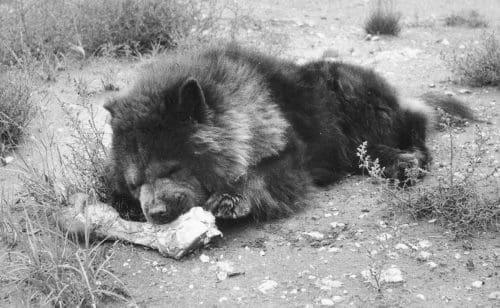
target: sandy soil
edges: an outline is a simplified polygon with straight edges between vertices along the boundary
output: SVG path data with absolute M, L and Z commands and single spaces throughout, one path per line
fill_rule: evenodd
M 113 246 L 115 256 L 110 269 L 123 281 L 140 307 L 187 307 L 200 306 L 225 307 L 244 306 L 283 307 L 332 305 L 341 306 L 401 306 L 424 307 L 459 306 L 499 306 L 500 302 L 488 299 L 488 295 L 500 289 L 500 242 L 496 233 L 481 234 L 469 241 L 453 240 L 452 233 L 428 221 L 415 222 L 402 213 L 391 211 L 381 197 L 380 188 L 361 176 L 348 177 L 334 186 L 311 193 L 312 206 L 291 218 L 264 223 L 240 223 L 222 226 L 224 237 L 210 248 L 195 252 L 180 262 L 164 258 L 154 251 L 121 243 Z M 465 87 L 449 82 L 452 75 L 441 55 L 481 36 L 483 30 L 443 27 L 442 17 L 462 9 L 475 8 L 490 20 L 490 28 L 500 32 L 500 6 L 497 0 L 469 1 L 434 0 L 406 1 L 397 5 L 406 24 L 399 37 L 382 37 L 376 41 L 367 41 L 361 24 L 368 12 L 368 1 L 342 1 L 259 0 L 241 5 L 249 18 L 238 35 L 251 44 L 259 45 L 263 40 L 281 46 L 276 52 L 300 62 L 318 58 L 328 49 L 337 53 L 340 60 L 372 67 L 398 88 L 402 96 L 416 96 L 428 90 L 451 91 L 470 104 L 480 118 L 489 120 L 492 124 L 479 124 L 491 137 L 488 162 L 499 163 L 500 91 L 492 88 L 472 88 L 469 93 L 460 94 Z M 56 83 L 50 84 L 36 95 L 43 104 L 44 121 L 33 126 L 34 138 L 53 128 L 58 144 L 66 140 L 60 112 L 56 111 L 58 100 L 69 102 L 77 100 L 75 80 L 85 80 L 88 90 L 97 92 L 90 99 L 101 105 L 111 94 L 102 92 L 101 78 L 110 74 L 121 89 L 132 82 L 135 69 L 147 60 L 131 63 L 106 59 L 86 64 L 83 68 L 61 72 Z M 421 185 L 429 185 L 439 173 L 440 165 L 447 163 L 449 138 L 448 134 L 436 132 L 429 142 L 435 157 L 433 171 Z M 362 273 L 371 268 L 400 270 L 403 278 L 398 282 L 383 282 L 380 287 Z M 474 138 L 474 126 L 470 126 L 455 133 L 456 144 L 467 147 Z M 5 187 L 16 187 L 12 177 L 14 166 L 1 169 L 0 184 Z M 218 262 L 229 262 L 238 274 L 224 279 Z M 102 123 L 106 115 L 101 109 L 97 119 Z M 25 150 L 25 156 L 35 159 L 36 153 Z M 421 260 L 421 252 L 430 252 L 426 260 Z M 442 44 L 444 38 L 450 44 Z

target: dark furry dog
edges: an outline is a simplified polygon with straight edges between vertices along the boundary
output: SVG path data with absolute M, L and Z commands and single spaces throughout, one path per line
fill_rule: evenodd
M 251 215 L 257 218 L 271 218 L 286 215 L 300 208 L 305 194 L 311 182 L 321 185 L 327 185 L 358 169 L 357 147 L 364 141 L 368 141 L 368 155 L 379 158 L 382 166 L 386 167 L 385 176 L 404 180 L 404 168 L 415 166 L 425 168 L 430 160 L 430 155 L 425 143 L 428 126 L 433 110 L 421 101 L 401 101 L 387 82 L 373 71 L 345 63 L 318 61 L 300 65 L 270 57 L 232 45 L 187 55 L 172 57 L 149 66 L 141 78 L 126 94 L 107 103 L 105 107 L 112 116 L 111 125 L 113 130 L 112 153 L 113 178 L 116 185 L 115 199 L 124 201 L 130 209 L 140 206 L 147 220 L 158 224 L 168 222 L 193 206 L 201 205 L 221 218 L 238 218 Z M 427 95 L 426 101 L 465 117 L 472 117 L 471 111 L 459 103 L 438 95 Z

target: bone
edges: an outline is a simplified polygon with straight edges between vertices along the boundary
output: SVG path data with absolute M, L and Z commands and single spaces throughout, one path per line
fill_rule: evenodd
M 171 223 L 162 225 L 154 225 L 149 223 L 129 221 L 122 219 L 114 208 L 104 203 L 89 204 L 87 194 L 75 194 L 69 200 L 70 205 L 59 212 L 57 218 L 58 225 L 64 231 L 82 238 L 87 234 L 93 240 L 101 239 L 118 240 L 132 243 L 152 248 L 159 251 L 164 256 L 176 259 L 180 259 L 193 250 L 205 246 L 213 239 L 222 235 L 215 225 L 215 217 L 209 212 L 199 207 L 194 207 Z

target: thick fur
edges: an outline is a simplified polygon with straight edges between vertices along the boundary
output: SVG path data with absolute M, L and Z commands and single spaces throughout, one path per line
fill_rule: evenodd
M 427 132 L 433 109 L 421 100 L 399 100 L 395 91 L 385 80 L 371 70 L 339 62 L 314 61 L 301 66 L 232 45 L 187 55 L 176 56 L 147 67 L 139 81 L 125 94 L 109 102 L 105 106 L 112 116 L 113 141 L 112 145 L 114 181 L 117 185 L 115 197 L 129 203 L 128 207 L 140 206 L 147 219 L 155 224 L 168 222 L 194 205 L 202 205 L 220 218 L 236 218 L 252 215 L 257 218 L 271 218 L 290 214 L 303 206 L 306 192 L 311 183 L 326 185 L 334 182 L 346 174 L 358 171 L 357 147 L 367 140 L 369 156 L 378 158 L 387 171 L 386 176 L 403 179 L 405 167 L 416 165 L 425 168 L 430 160 L 430 154 L 425 144 Z M 459 115 L 473 117 L 469 110 L 458 102 L 445 99 L 440 96 L 429 96 L 430 105 L 444 106 L 449 110 L 459 110 Z

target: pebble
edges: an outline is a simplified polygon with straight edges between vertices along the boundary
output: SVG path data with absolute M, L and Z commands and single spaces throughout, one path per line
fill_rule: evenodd
M 417 260 L 422 261 L 426 261 L 433 255 L 429 252 L 425 251 L 422 251 L 418 254 L 417 259 Z
M 420 241 L 419 241 L 418 245 L 422 248 L 427 248 L 432 246 L 432 243 L 430 241 L 426 240 L 422 240 Z
M 334 222 L 330 223 L 330 226 L 333 228 L 344 228 L 345 226 L 345 224 L 341 222 Z
M 329 249 L 328 247 L 328 252 L 337 253 L 341 251 L 341 249 L 337 247 L 330 247 Z
M 470 94 L 471 92 L 471 90 L 467 89 L 460 89 L 458 92 L 461 94 Z
M 334 306 L 334 301 L 330 299 L 329 299 L 324 298 L 320 300 L 320 304 L 323 306 Z
M 426 300 L 426 297 L 422 294 L 416 294 L 416 297 L 424 301 Z
M 272 292 L 278 285 L 279 284 L 275 281 L 271 280 L 264 280 L 262 284 L 259 285 L 257 289 L 261 292 L 261 293 L 266 294 L 269 292 Z
M 201 254 L 199 258 L 201 262 L 206 263 L 208 263 L 210 260 L 209 256 L 205 255 L 206 254 Z
M 499 300 L 500 302 L 500 291 L 495 291 L 493 292 L 488 295 L 488 299 L 493 300 Z
M 331 290 L 334 288 L 338 288 L 342 287 L 343 283 L 341 281 L 333 280 L 329 278 L 324 278 L 320 280 L 319 285 L 321 290 Z
M 430 261 L 431 262 L 427 262 L 427 265 L 432 269 L 434 269 L 438 267 L 438 264 L 434 262 Z
M 332 299 L 333 302 L 338 303 L 342 302 L 344 299 L 342 296 L 333 296 Z
M 474 281 L 471 285 L 473 286 L 471 287 L 477 288 L 481 288 L 484 284 L 484 282 L 482 281 Z
M 400 250 L 408 250 L 409 248 L 406 244 L 400 243 L 398 243 L 395 247 L 395 249 Z
M 386 270 L 382 270 L 381 275 L 381 280 L 387 282 L 395 283 L 404 281 L 401 270 L 397 268 L 393 267 Z
M 305 235 L 307 235 L 312 238 L 316 240 L 320 240 L 324 239 L 324 234 L 321 233 L 316 231 L 311 231 L 313 232 L 304 232 Z

